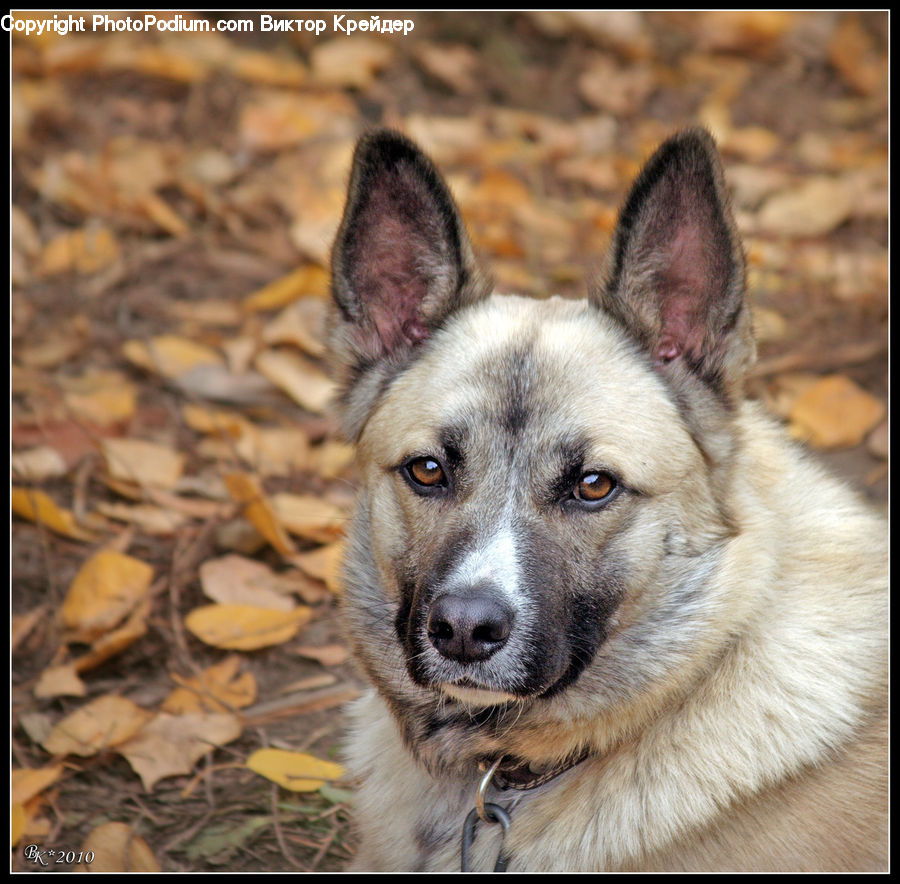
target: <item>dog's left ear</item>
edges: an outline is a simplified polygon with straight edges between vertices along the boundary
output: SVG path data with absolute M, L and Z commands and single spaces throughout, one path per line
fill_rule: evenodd
M 447 186 L 432 163 L 411 140 L 391 130 L 378 130 L 360 139 L 355 152 L 347 201 L 332 255 L 332 290 L 334 302 L 329 328 L 332 357 L 342 391 L 341 400 L 346 435 L 356 437 L 366 417 L 367 390 L 378 388 L 393 369 L 409 360 L 453 311 L 484 296 L 489 289 L 478 269 L 463 223 Z
M 660 371 L 671 378 L 693 377 L 715 392 L 728 405 L 740 397 L 743 378 L 755 356 L 749 311 L 744 300 L 745 277 L 743 252 L 729 207 L 719 156 L 711 136 L 703 129 L 687 129 L 664 142 L 641 171 L 620 213 L 599 290 L 592 293 L 592 299 L 621 322 L 649 354 Z

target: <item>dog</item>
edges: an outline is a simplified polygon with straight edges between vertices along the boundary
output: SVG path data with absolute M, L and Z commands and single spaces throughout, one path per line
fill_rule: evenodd
M 360 841 L 354 869 L 408 871 L 861 871 L 887 868 L 887 532 L 885 522 L 811 460 L 742 390 L 755 356 L 742 253 L 715 144 L 705 129 L 689 129 L 665 140 L 640 173 L 620 213 L 603 268 L 584 301 L 491 294 L 447 185 L 423 151 L 399 133 L 380 129 L 362 137 L 355 152 L 347 201 L 333 250 L 333 301 L 328 330 L 342 433 L 357 446 L 361 492 L 348 534 L 342 614 L 353 653 L 372 686 L 349 711 L 348 766 L 360 783 L 354 806 Z

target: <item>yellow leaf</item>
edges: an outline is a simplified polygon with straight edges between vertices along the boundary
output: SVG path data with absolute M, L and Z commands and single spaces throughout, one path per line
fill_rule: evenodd
M 75 754 L 82 756 L 91 756 L 107 748 L 124 742 L 136 734 L 146 723 L 151 715 L 126 698 L 111 695 L 107 695 L 98 698 L 77 710 L 56 724 L 42 746 L 53 755 Z
M 316 791 L 329 780 L 339 779 L 345 772 L 341 765 L 319 759 L 306 753 L 278 749 L 266 748 L 255 751 L 246 761 L 246 767 L 251 770 L 291 791 L 302 792 Z
M 146 841 L 135 834 L 129 825 L 119 822 L 106 822 L 90 832 L 82 846 L 82 853 L 92 852 L 94 856 L 92 863 L 85 867 L 93 872 L 157 872 L 162 871 Z
M 18 803 L 13 803 L 11 807 L 11 843 L 14 848 L 17 845 L 23 836 L 26 822 L 26 815 L 23 806 Z
M 266 476 L 287 476 L 310 466 L 310 458 L 308 436 L 301 430 L 290 427 L 258 428 L 248 423 L 243 427 L 244 431 L 235 446 L 236 451 L 242 459 L 253 467 L 256 472 Z
M 289 305 L 264 327 L 262 333 L 262 340 L 269 345 L 285 343 L 295 345 L 306 353 L 317 358 L 325 354 L 324 338 L 325 334 L 325 319 L 327 308 L 326 302 L 319 297 L 306 296 Z
M 224 362 L 222 358 L 216 351 L 188 339 L 172 335 L 166 335 L 153 338 L 146 342 L 138 340 L 126 341 L 123 347 L 123 353 L 130 361 L 147 370 L 157 372 L 168 378 L 177 378 L 202 365 L 223 366 Z
M 69 392 L 65 394 L 65 402 L 75 415 L 84 420 L 105 426 L 130 419 L 134 415 L 136 400 L 136 392 L 134 386 L 127 384 L 122 384 L 115 387 L 100 388 L 92 392 L 85 393 Z
M 343 589 L 339 578 L 345 547 L 344 542 L 337 542 L 309 552 L 299 553 L 291 557 L 291 563 L 296 565 L 306 574 L 325 583 L 329 590 L 337 594 Z
M 80 673 L 95 667 L 128 647 L 147 632 L 147 619 L 149 615 L 151 604 L 151 598 L 147 597 L 137 605 L 123 625 L 101 636 L 95 640 L 88 652 L 74 661 L 75 670 Z
M 61 775 L 63 770 L 62 765 L 55 765 L 50 767 L 34 769 L 30 768 L 14 769 L 11 774 L 11 798 L 13 803 L 23 805 L 57 781 Z
M 118 259 L 120 252 L 118 244 L 112 232 L 106 228 L 84 229 L 67 232 L 54 237 L 44 248 L 39 260 L 40 273 L 46 277 L 72 271 L 83 274 L 90 274 L 104 268 Z
M 202 641 L 216 647 L 232 650 L 251 650 L 283 643 L 293 638 L 301 625 L 311 618 L 311 608 L 300 606 L 290 612 L 285 612 L 245 605 L 211 605 L 196 609 L 185 617 L 185 626 Z
M 264 564 L 235 554 L 231 554 L 220 558 L 204 562 L 200 569 L 200 577 L 204 592 L 208 598 L 220 604 L 243 604 L 287 612 L 293 610 L 295 605 L 289 597 L 272 589 L 265 584 L 272 576 L 272 571 Z
M 63 665 L 47 667 L 41 675 L 33 690 L 34 696 L 40 699 L 62 696 L 73 696 L 82 697 L 87 695 L 87 688 L 83 681 L 79 678 L 73 663 L 68 663 Z
M 255 360 L 255 365 L 259 372 L 275 385 L 279 387 L 304 409 L 315 414 L 322 414 L 335 396 L 335 384 L 319 368 L 309 361 L 292 352 L 280 350 L 265 350 L 258 354 Z
M 238 414 L 224 410 L 218 410 L 192 404 L 185 404 L 182 408 L 182 416 L 189 427 L 194 430 L 201 433 L 213 433 L 236 439 L 240 437 L 248 425 L 248 421 Z
M 66 627 L 74 632 L 79 640 L 90 640 L 113 628 L 130 613 L 147 594 L 153 577 L 152 567 L 137 559 L 115 551 L 101 550 L 86 561 L 72 582 L 62 606 L 62 618 Z
M 96 535 L 83 529 L 77 524 L 74 516 L 69 510 L 58 507 L 54 501 L 42 491 L 21 487 L 13 487 L 11 493 L 11 506 L 14 513 L 33 522 L 40 522 L 50 529 L 64 536 L 83 541 L 91 541 L 96 539 Z
M 181 475 L 185 459 L 183 455 L 164 445 L 137 439 L 124 439 L 111 438 L 102 440 L 102 447 L 111 478 L 135 482 L 140 485 L 159 487 L 170 489 L 175 486 Z
M 221 713 L 228 712 L 230 707 L 234 709 L 244 708 L 255 701 L 257 694 L 256 681 L 251 671 L 238 675 L 241 659 L 238 655 L 230 655 L 221 662 L 209 667 L 198 676 L 186 679 L 173 674 L 172 679 L 182 686 L 172 691 L 163 703 L 160 710 L 175 715 L 197 712 L 210 712 Z
M 235 501 L 244 505 L 243 515 L 276 550 L 283 555 L 289 555 L 296 551 L 293 544 L 281 524 L 272 506 L 266 498 L 256 478 L 248 474 L 234 472 L 224 477 L 227 490 Z
M 300 495 L 288 493 L 280 493 L 272 496 L 271 503 L 279 521 L 293 534 L 322 543 L 335 541 L 343 532 L 347 517 L 343 510 L 325 500 L 311 495 Z
M 171 715 L 162 711 L 136 737 L 116 747 L 116 751 L 124 756 L 141 779 L 146 790 L 150 791 L 159 780 L 165 777 L 188 774 L 192 771 L 196 762 L 215 747 L 224 745 L 240 736 L 242 728 L 237 716 L 227 714 L 194 713 L 182 715 Z
M 307 295 L 313 295 L 321 298 L 328 294 L 328 273 L 321 267 L 310 265 L 300 268 L 268 284 L 245 298 L 242 305 L 246 312 L 255 312 L 280 308 Z
M 841 448 L 852 447 L 861 443 L 868 432 L 882 420 L 886 410 L 883 403 L 843 375 L 832 375 L 823 378 L 805 389 L 794 402 L 790 411 L 791 424 L 790 429 L 794 436 L 822 448 Z

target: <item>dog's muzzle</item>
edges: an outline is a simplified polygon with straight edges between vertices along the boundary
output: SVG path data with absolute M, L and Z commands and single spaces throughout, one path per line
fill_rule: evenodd
M 500 599 L 494 585 L 486 583 L 464 588 L 457 588 L 439 595 L 431 601 L 426 619 L 426 631 L 430 642 L 442 657 L 455 662 L 467 664 L 486 660 L 503 647 L 511 633 L 514 619 L 514 611 L 506 602 Z

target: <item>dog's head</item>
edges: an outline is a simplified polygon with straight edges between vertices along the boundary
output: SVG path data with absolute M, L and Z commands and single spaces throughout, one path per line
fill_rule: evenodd
M 744 289 L 744 261 L 726 200 L 719 159 L 708 133 L 693 129 L 668 140 L 646 164 L 622 210 L 601 281 L 585 302 L 491 295 L 447 187 L 429 160 L 408 139 L 386 130 L 364 137 L 356 150 L 347 203 L 333 254 L 333 309 L 330 331 L 344 433 L 357 442 L 363 491 L 351 538 L 346 607 L 355 648 L 371 676 L 393 704 L 481 707 L 527 706 L 581 692 L 608 706 L 623 701 L 670 668 L 702 618 L 718 616 L 703 589 L 718 546 L 731 529 L 723 494 L 735 441 L 731 420 L 740 403 L 742 379 L 754 353 Z

